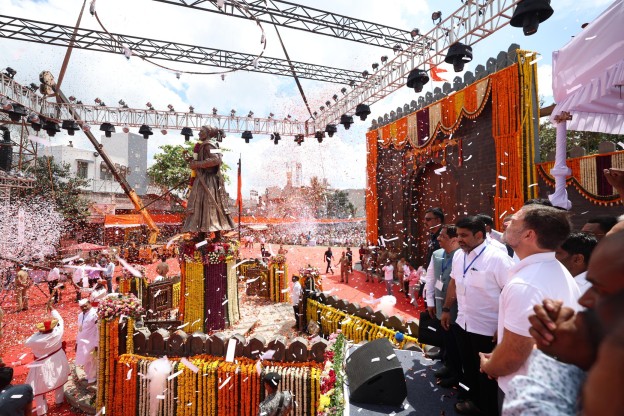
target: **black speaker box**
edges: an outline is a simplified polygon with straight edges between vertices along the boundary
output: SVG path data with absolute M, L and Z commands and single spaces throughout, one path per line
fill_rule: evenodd
M 346 373 L 348 381 L 350 402 L 379 405 L 383 404 L 401 406 L 407 395 L 407 391 L 404 373 L 402 366 L 394 353 L 393 346 L 387 338 L 381 338 L 362 345 L 347 358 L 346 367 Z

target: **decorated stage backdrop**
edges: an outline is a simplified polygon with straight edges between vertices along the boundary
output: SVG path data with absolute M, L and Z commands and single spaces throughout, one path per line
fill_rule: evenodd
M 406 248 L 409 256 L 422 259 L 426 250 L 427 231 L 422 221 L 426 209 L 433 206 L 442 206 L 450 223 L 468 214 L 485 213 L 492 216 L 499 228 L 504 217 L 518 210 L 526 199 L 537 197 L 537 176 L 534 163 L 539 161 L 536 153 L 538 112 L 536 66 L 533 61 L 534 53 L 518 50 L 516 63 L 484 77 L 468 86 L 406 116 L 367 133 L 367 192 L 366 196 L 367 236 L 369 243 L 396 238 L 388 245 L 399 250 Z

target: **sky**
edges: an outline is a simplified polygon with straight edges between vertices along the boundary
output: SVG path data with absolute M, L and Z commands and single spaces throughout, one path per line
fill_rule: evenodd
M 86 103 L 92 103 L 96 97 L 109 104 L 123 100 L 132 108 L 144 108 L 148 100 L 157 109 L 165 110 L 170 103 L 178 112 L 192 105 L 197 113 L 210 113 L 215 106 L 222 115 L 234 108 L 239 116 L 253 111 L 256 116 L 265 117 L 273 112 L 278 119 L 290 114 L 296 119 L 305 120 L 307 112 L 293 78 L 242 71 L 224 75 L 182 75 L 178 80 L 174 72 L 160 69 L 135 57 L 127 60 L 125 56 L 77 49 L 73 51 L 62 87 L 66 96 L 72 95 Z M 366 121 L 359 120 L 347 131 L 340 126 L 337 133 L 320 144 L 310 137 L 299 147 L 290 136 L 276 146 L 267 136 L 255 135 L 248 145 L 235 133 L 230 133 L 221 146 L 231 150 L 224 153 L 224 161 L 235 169 L 240 154 L 243 168 L 243 195 L 246 199 L 252 189 L 262 193 L 267 186 L 285 186 L 287 167 L 301 162 L 304 184 L 313 176 L 326 177 L 331 186 L 338 189 L 366 187 L 366 161 L 365 134 L 372 120 L 408 103 L 443 83 L 430 81 L 419 95 L 405 86 L 370 107 L 372 112 Z M 96 6 L 99 17 L 109 32 L 255 54 L 260 52 L 261 31 L 254 22 L 224 15 L 199 11 L 149 0 L 97 0 Z M 536 34 L 525 38 L 521 29 L 507 26 L 473 46 L 473 59 L 463 70 L 470 71 L 516 42 L 523 49 L 539 52 L 538 71 L 539 92 L 547 106 L 552 103 L 552 52 L 559 49 L 582 30 L 581 25 L 594 19 L 610 4 L 610 0 L 559 0 L 551 3 L 555 11 L 551 18 L 541 24 Z M 431 12 L 440 10 L 445 18 L 463 5 L 460 1 L 406 0 L 357 0 L 305 0 L 296 3 L 405 30 L 417 28 L 424 34 L 432 28 Z M 372 71 L 371 64 L 380 61 L 380 56 L 393 54 L 390 50 L 296 30 L 278 27 L 291 60 L 359 71 Z M 40 71 L 49 70 L 58 77 L 65 53 L 65 48 L 0 38 L 0 70 L 9 66 L 17 71 L 16 80 L 23 85 L 37 82 Z M 0 0 L 0 12 L 5 15 L 74 26 L 83 0 Z M 333 95 L 339 92 L 343 85 L 309 80 L 300 80 L 313 112 Z M 176 130 L 162 136 L 155 128 L 148 144 L 148 166 L 161 145 L 182 143 L 184 139 Z M 264 56 L 285 59 L 274 28 L 263 23 L 267 45 Z M 73 138 L 59 133 L 52 140 L 53 145 L 67 144 L 70 138 L 75 146 L 90 149 L 91 145 L 80 131 Z M 168 66 L 181 70 L 210 71 L 209 67 L 163 62 Z M 80 27 L 100 30 L 95 19 L 86 11 Z M 454 73 L 451 66 L 442 64 L 449 80 L 464 73 Z M 231 196 L 236 194 L 235 179 L 226 187 Z

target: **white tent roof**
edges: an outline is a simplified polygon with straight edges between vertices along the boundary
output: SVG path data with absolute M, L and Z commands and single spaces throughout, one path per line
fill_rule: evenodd
M 568 121 L 567 128 L 571 130 L 593 131 L 614 134 L 624 134 L 624 61 L 624 0 L 616 0 L 612 5 L 560 50 L 553 52 L 553 95 L 557 104 L 552 114 L 551 119 L 565 111 L 572 114 L 572 120 Z

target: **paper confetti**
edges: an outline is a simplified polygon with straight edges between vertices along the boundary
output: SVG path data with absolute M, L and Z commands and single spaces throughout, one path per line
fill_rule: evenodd
M 195 373 L 198 373 L 199 369 L 199 368 L 187 359 L 184 357 L 182 357 L 180 361 L 183 364 L 188 368 Z
M 205 240 L 200 242 L 199 242 L 195 244 L 195 247 L 198 248 L 202 247 L 202 246 L 207 244 L 207 240 Z
M 184 370 L 181 370 L 167 377 L 167 381 L 168 379 L 169 381 L 175 378 L 184 372 L 182 371 Z
M 380 360 L 380 358 L 378 357 L 374 357 L 376 358 L 372 358 L 371 361 L 372 362 L 379 362 Z

